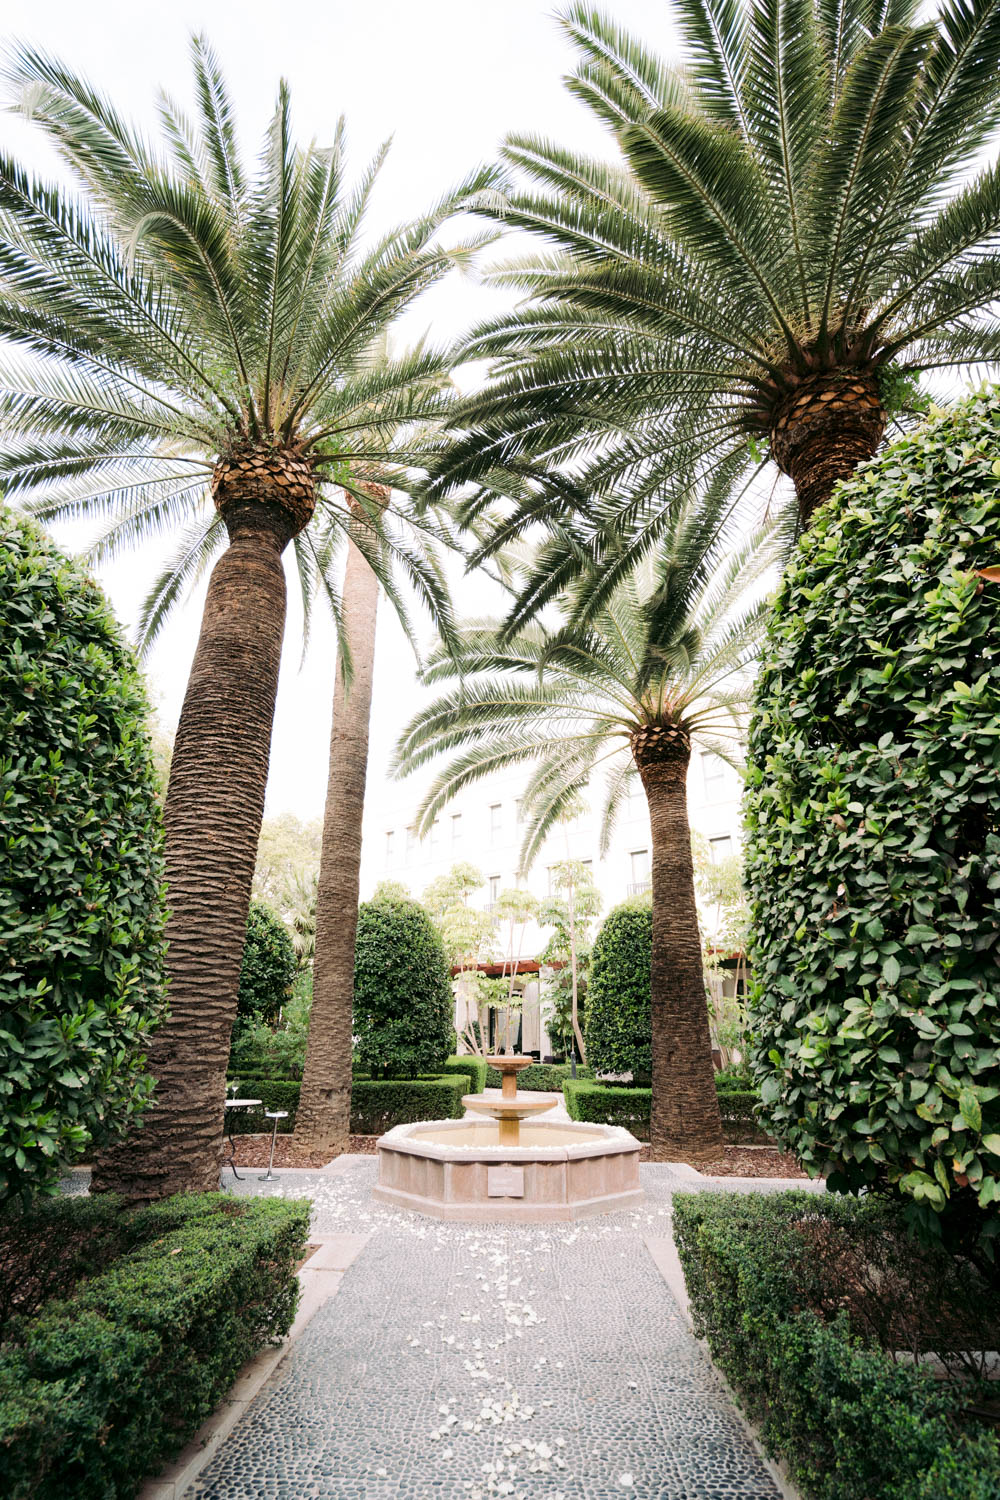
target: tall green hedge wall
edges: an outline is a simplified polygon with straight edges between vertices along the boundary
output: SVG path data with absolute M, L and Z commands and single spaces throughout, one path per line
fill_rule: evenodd
M 143 1071 L 144 1049 L 164 1010 L 164 906 L 159 803 L 147 727 L 149 712 L 142 677 L 97 585 L 26 520 L 0 506 L 0 992 L 0 1203 L 9 1196 L 54 1189 L 64 1164 L 110 1133 L 121 1132 L 148 1098 L 152 1083 Z
M 449 965 L 441 939 L 428 914 L 418 902 L 387 890 L 360 906 L 355 955 L 354 1008 L 355 1050 L 360 1066 L 374 1077 L 412 1077 L 430 1071 L 448 1054 L 454 1037 L 454 1005 Z
M 997 1231 L 1000 1167 L 1000 583 L 979 572 L 1000 565 L 1000 390 L 992 386 L 939 414 L 857 473 L 820 511 L 783 578 L 761 672 L 750 738 L 747 871 L 753 905 L 755 1069 L 772 1130 L 812 1171 L 829 1170 L 828 1186 L 848 1190 L 886 1181 L 911 1202 L 911 1215 L 926 1231 L 991 1236 Z

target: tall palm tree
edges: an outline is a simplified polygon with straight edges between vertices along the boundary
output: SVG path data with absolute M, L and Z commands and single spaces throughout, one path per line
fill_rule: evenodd
M 1000 168 L 994 155 L 1000 108 L 1000 0 L 947 0 L 929 17 L 916 0 L 675 0 L 672 12 L 682 31 L 683 66 L 675 67 L 582 0 L 560 17 L 580 59 L 567 87 L 614 137 L 617 159 L 597 159 L 538 137 L 510 137 L 503 151 L 510 187 L 484 201 L 482 212 L 541 241 L 543 249 L 495 278 L 528 294 L 524 305 L 472 333 L 464 356 L 495 360 L 493 378 L 460 409 L 456 441 L 437 473 L 432 494 L 472 481 L 479 487 L 464 504 L 469 520 L 500 491 L 518 499 L 489 545 L 497 547 L 534 519 L 578 514 L 577 524 L 526 587 L 518 618 L 525 618 L 579 569 L 583 551 L 603 565 L 590 601 L 595 608 L 656 534 L 664 508 L 723 465 L 750 471 L 769 462 L 794 481 L 802 525 L 842 478 L 877 451 L 891 413 L 912 403 L 920 375 L 1000 358 Z
M 165 809 L 171 1019 L 156 1036 L 149 1061 L 158 1093 L 143 1130 L 103 1159 L 95 1183 L 141 1199 L 216 1184 L 221 1153 L 225 1069 L 263 800 L 285 612 L 284 549 L 291 543 L 306 588 L 317 576 L 309 522 L 318 505 L 332 524 L 348 524 L 341 485 L 355 490 L 369 463 L 404 486 L 421 457 L 398 434 L 439 411 L 442 398 L 426 386 L 423 355 L 372 368 L 367 352 L 387 325 L 453 263 L 433 237 L 479 176 L 420 219 L 361 250 L 361 225 L 384 150 L 353 187 L 346 180 L 343 122 L 328 149 L 293 145 L 288 88 L 282 83 L 259 169 L 251 176 L 241 158 L 231 104 L 217 63 L 206 43 L 193 42 L 196 118 L 161 100 L 165 150 L 158 155 L 99 93 L 56 61 L 28 48 L 16 55 L 12 73 L 24 110 L 41 126 L 75 177 L 74 193 L 35 180 L 14 161 L 0 157 L 0 338 L 28 355 L 0 369 L 0 484 L 8 495 L 23 493 L 42 518 L 107 516 L 99 556 L 167 532 L 181 535 L 146 623 L 153 630 L 180 583 L 219 547 L 175 745 Z M 439 604 L 439 578 L 408 559 L 420 586 Z
M 631 776 L 637 770 L 648 800 L 652 839 L 653 956 L 652 961 L 653 1077 L 651 1140 L 653 1158 L 707 1162 L 722 1155 L 722 1132 L 714 1080 L 685 787 L 693 743 L 731 758 L 740 740 L 750 672 L 768 612 L 761 581 L 774 556 L 770 537 L 752 536 L 726 556 L 727 540 L 720 521 L 729 500 L 721 485 L 700 502 L 690 502 L 665 522 L 655 556 L 619 586 L 586 628 L 547 629 L 534 622 L 513 635 L 493 622 L 474 624 L 459 632 L 460 682 L 411 719 L 397 746 L 395 768 L 402 775 L 444 754 L 452 753 L 421 804 L 418 827 L 425 828 L 461 788 L 506 766 L 534 763 L 522 804 L 527 824 L 521 860 L 528 869 L 553 825 L 595 775 L 604 777 L 601 852 L 606 851 Z M 430 661 L 425 676 L 431 683 L 456 676 L 456 666 L 443 651 Z

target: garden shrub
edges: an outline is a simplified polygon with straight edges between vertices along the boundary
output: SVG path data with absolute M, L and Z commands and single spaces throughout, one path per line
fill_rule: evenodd
M 266 1023 L 275 1021 L 288 997 L 298 970 L 298 961 L 292 940 L 280 917 L 264 903 L 252 900 L 249 909 L 247 927 L 238 992 L 238 1014 L 240 1018 L 255 1019 Z
M 829 1278 L 831 1264 L 814 1253 L 815 1231 L 825 1228 L 847 1248 L 857 1234 L 869 1243 L 883 1239 L 883 1265 L 904 1267 L 897 1280 L 905 1296 L 918 1298 L 934 1276 L 947 1281 L 955 1269 L 940 1252 L 916 1268 L 909 1258 L 900 1217 L 886 1205 L 797 1192 L 777 1195 L 696 1194 L 674 1196 L 674 1229 L 697 1335 L 707 1338 L 712 1355 L 761 1431 L 767 1448 L 787 1461 L 794 1480 L 808 1500 L 869 1500 L 876 1495 L 901 1500 L 940 1500 L 1000 1495 L 1000 1448 L 994 1435 L 959 1428 L 965 1396 L 959 1384 L 938 1380 L 930 1369 L 899 1361 L 852 1325 L 851 1282 Z M 885 1286 L 875 1281 L 869 1293 L 873 1306 L 885 1300 Z
M 1000 389 L 978 392 L 892 446 L 843 485 L 818 513 L 782 580 L 758 685 L 750 741 L 747 871 L 753 905 L 753 1061 L 772 1131 L 814 1173 L 825 1169 L 829 1188 L 851 1191 L 886 1182 L 907 1199 L 917 1227 L 967 1244 L 1000 1229 L 1000 1094 L 997 1065 L 1000 1036 L 1000 648 L 996 643 L 1000 584 L 979 574 L 1000 561 Z
M 470 1093 L 482 1093 L 486 1086 L 487 1066 L 482 1059 L 470 1054 L 449 1056 L 444 1064 L 437 1064 L 435 1071 L 442 1076 L 451 1073 L 463 1073 L 469 1078 L 469 1086 L 466 1091 Z
M 350 1129 L 354 1134 L 381 1134 L 396 1125 L 424 1120 L 459 1118 L 463 1115 L 462 1096 L 469 1091 L 470 1074 L 463 1070 L 449 1070 L 447 1074 L 412 1080 L 374 1080 L 355 1077 L 352 1082 Z M 265 1118 L 264 1110 L 288 1110 L 288 1118 L 278 1122 L 278 1134 L 288 1134 L 294 1130 L 301 1085 L 297 1081 L 266 1079 L 245 1075 L 239 1079 L 240 1097 L 261 1098 L 260 1108 L 234 1112 L 232 1122 L 233 1134 L 270 1133 L 273 1123 Z
M 571 1064 L 556 1064 L 534 1063 L 517 1074 L 518 1090 L 528 1092 L 559 1092 L 562 1088 L 563 1082 L 572 1076 Z M 485 1087 L 498 1088 L 502 1087 L 502 1076 L 498 1070 L 487 1066 Z M 577 1064 L 577 1078 L 593 1079 L 594 1072 L 591 1067 Z
M 304 1067 L 312 999 L 312 971 L 299 972 L 292 988 L 292 992 L 283 1007 L 280 1024 L 274 1027 L 254 1018 L 238 1022 L 234 1028 L 228 1070 L 233 1076 L 254 1075 L 276 1078 L 301 1079 Z
M 55 1190 L 65 1163 L 124 1129 L 148 1101 L 153 1082 L 144 1071 L 144 1049 L 165 1010 L 163 870 L 159 803 L 148 730 L 149 710 L 141 675 L 98 586 L 22 517 L 0 507 L 0 936 L 4 997 L 0 1051 L 0 1202 L 16 1194 Z
M 453 1036 L 454 1008 L 450 972 L 442 941 L 429 915 L 419 903 L 388 888 L 360 906 L 355 954 L 354 1004 L 354 1030 L 358 1063 L 373 1076 L 410 1078 L 430 1070 L 446 1055 Z
M 652 909 L 649 897 L 631 899 L 612 909 L 599 930 L 593 947 L 585 1032 L 588 1063 L 598 1073 L 631 1074 L 636 1082 L 649 1083 L 652 1074 L 650 997 L 652 944 Z
M 586 1122 L 622 1126 L 644 1141 L 649 1139 L 652 1090 L 647 1087 L 609 1084 L 582 1079 L 575 1081 L 567 1078 L 562 1085 L 567 1111 L 572 1119 Z M 741 1090 L 719 1087 L 717 1080 L 718 1097 L 725 1139 L 733 1143 L 765 1140 L 756 1121 L 761 1098 L 756 1090 Z
M 281 1337 L 291 1325 L 299 1292 L 295 1269 L 307 1240 L 309 1204 L 262 1199 L 237 1200 L 228 1195 L 204 1194 L 169 1200 L 131 1215 L 119 1212 L 134 1243 L 127 1253 L 33 1316 L 9 1321 L 0 1358 L 0 1491 L 7 1500 L 85 1500 L 135 1496 L 146 1474 L 155 1472 L 180 1449 L 219 1402 L 246 1361 L 263 1346 Z

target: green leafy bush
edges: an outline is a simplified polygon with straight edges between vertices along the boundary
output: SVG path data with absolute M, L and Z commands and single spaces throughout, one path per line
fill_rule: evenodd
M 996 643 L 1000 585 L 977 574 L 1000 559 L 1000 390 L 988 388 L 926 423 L 844 484 L 814 520 L 782 582 L 759 683 L 750 740 L 747 870 L 753 907 L 755 1069 L 773 1133 L 836 1190 L 888 1183 L 908 1200 L 917 1226 L 967 1244 L 1000 1229 L 1000 967 L 1000 649 Z
M 0 944 L 3 1002 L 0 1024 L 0 1203 L 13 1195 L 55 1190 L 63 1165 L 112 1134 L 122 1133 L 148 1100 L 153 1081 L 144 1073 L 144 1048 L 165 1010 L 163 876 L 159 804 L 148 731 L 149 711 L 141 676 L 97 585 L 63 556 L 24 518 L 0 508 Z
M 607 1084 L 584 1079 L 572 1080 L 567 1078 L 562 1085 L 568 1113 L 572 1119 L 591 1123 L 621 1126 L 644 1141 L 649 1139 L 652 1090 L 648 1087 Z M 741 1090 L 720 1086 L 717 1075 L 717 1085 L 720 1110 L 726 1140 L 733 1143 L 765 1140 L 756 1121 L 761 1099 L 757 1090 Z
M 707 1338 L 713 1357 L 760 1428 L 768 1449 L 786 1459 L 797 1485 L 809 1500 L 867 1500 L 876 1495 L 902 1500 L 986 1499 L 1000 1494 L 1000 1450 L 995 1436 L 960 1430 L 958 1421 L 965 1399 L 961 1386 L 936 1379 L 930 1369 L 899 1362 L 851 1323 L 865 1310 L 855 1280 L 838 1281 L 855 1238 L 864 1238 L 863 1265 L 881 1239 L 883 1267 L 904 1266 L 898 1285 L 905 1296 L 920 1295 L 899 1219 L 885 1205 L 798 1192 L 772 1196 L 721 1194 L 674 1195 L 674 1231 L 687 1285 L 696 1333 Z M 923 1282 L 954 1275 L 946 1257 L 939 1254 L 918 1268 Z M 869 1300 L 878 1315 L 886 1294 L 885 1285 L 872 1284 Z M 891 1343 L 897 1321 L 886 1318 Z M 832 1240 L 830 1256 L 816 1253 Z
M 301 1079 L 304 1067 L 312 999 L 312 973 L 308 970 L 299 973 L 294 982 L 291 995 L 283 1007 L 280 1024 L 275 1027 L 254 1018 L 239 1020 L 234 1028 L 228 1071 L 236 1077 L 251 1073 L 274 1078 Z
M 465 1114 L 461 1096 L 467 1091 L 465 1075 L 453 1074 L 443 1077 L 413 1080 L 400 1079 L 357 1081 L 352 1086 L 351 1131 L 358 1134 L 379 1135 L 399 1124 L 438 1119 L 459 1119 Z
M 486 1064 L 482 1059 L 470 1054 L 449 1056 L 444 1064 L 438 1064 L 435 1070 L 439 1075 L 446 1075 L 450 1073 L 464 1073 L 469 1080 L 468 1093 L 482 1093 L 485 1087 L 488 1069 Z
M 652 1075 L 650 983 L 652 948 L 652 909 L 650 899 L 636 898 L 615 907 L 602 924 L 593 947 L 585 1033 L 588 1062 L 597 1073 L 631 1074 L 637 1082 L 648 1083 Z
M 454 1006 L 449 966 L 441 939 L 429 915 L 417 901 L 387 889 L 360 906 L 355 954 L 354 1025 L 358 1063 L 374 1077 L 412 1077 L 430 1071 L 446 1054 L 453 1037 Z
M 564 1081 L 572 1076 L 571 1064 L 553 1064 L 535 1063 L 524 1069 L 517 1076 L 518 1090 L 528 1092 L 559 1092 L 562 1088 Z M 487 1067 L 485 1087 L 498 1088 L 502 1087 L 502 1076 L 498 1070 Z M 594 1079 L 594 1070 L 589 1066 L 577 1065 L 577 1078 Z
M 32 1317 L 9 1320 L 0 1357 L 0 1491 L 7 1500 L 79 1500 L 136 1495 L 146 1474 L 154 1473 L 183 1446 L 218 1403 L 250 1356 L 288 1331 L 299 1295 L 295 1268 L 307 1240 L 309 1204 L 208 1194 L 170 1200 L 130 1215 L 118 1211 L 132 1245 L 125 1254 Z
M 238 993 L 238 1015 L 243 1018 L 252 1018 L 267 1023 L 275 1021 L 287 999 L 298 970 L 298 963 L 292 939 L 278 915 L 263 902 L 252 901 L 249 908 L 247 928 Z
M 448 1070 L 446 1074 L 411 1080 L 400 1079 L 376 1080 L 355 1077 L 352 1082 L 350 1130 L 356 1134 L 381 1134 L 396 1125 L 426 1120 L 459 1118 L 463 1116 L 462 1095 L 472 1091 L 469 1086 L 471 1075 L 464 1069 Z M 240 1097 L 260 1098 L 261 1104 L 257 1109 L 234 1112 L 232 1122 L 233 1134 L 269 1133 L 273 1124 L 265 1118 L 265 1110 L 287 1110 L 289 1118 L 278 1122 L 278 1133 L 291 1133 L 294 1129 L 301 1086 L 299 1082 L 242 1075 L 239 1080 Z

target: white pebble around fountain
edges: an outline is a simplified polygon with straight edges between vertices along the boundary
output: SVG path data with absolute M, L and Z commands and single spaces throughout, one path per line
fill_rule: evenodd
M 640 1143 L 627 1131 L 619 1127 L 540 1119 L 522 1127 L 521 1121 L 552 1108 L 549 1101 L 517 1096 L 516 1074 L 534 1059 L 507 1054 L 486 1059 L 502 1076 L 501 1100 L 470 1094 L 462 1100 L 467 1108 L 492 1117 L 492 1121 L 451 1120 L 399 1125 L 377 1141 L 379 1173 L 374 1195 L 380 1201 L 443 1219 L 477 1222 L 536 1222 L 568 1220 L 631 1206 L 643 1200 L 638 1171 Z

